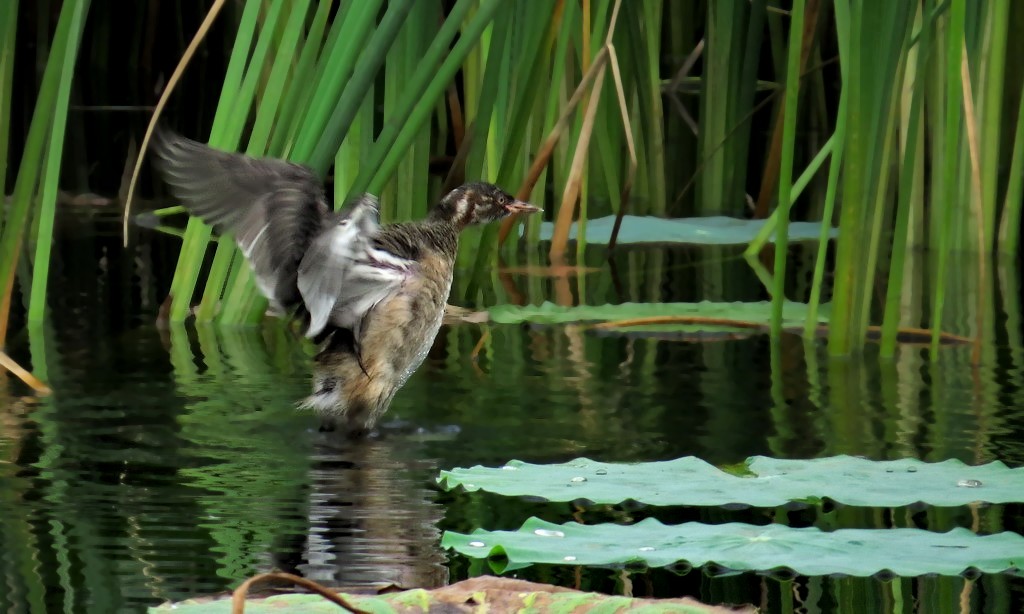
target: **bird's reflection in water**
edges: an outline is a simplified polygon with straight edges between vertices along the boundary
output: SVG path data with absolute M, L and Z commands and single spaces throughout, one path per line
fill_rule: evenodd
M 409 438 L 397 433 L 360 440 L 343 439 L 330 432 L 314 433 L 313 459 L 310 466 L 308 511 L 309 527 L 305 538 L 277 550 L 283 555 L 273 562 L 278 568 L 295 573 L 330 587 L 364 587 L 392 584 L 404 587 L 434 587 L 446 585 L 448 576 L 444 555 L 439 546 L 440 532 L 437 527 L 444 510 L 433 501 L 434 493 L 425 486 L 436 465 L 436 460 L 415 457 L 410 451 Z

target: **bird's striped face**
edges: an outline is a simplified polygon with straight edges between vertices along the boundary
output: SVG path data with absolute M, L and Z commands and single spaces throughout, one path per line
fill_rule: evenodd
M 515 213 L 531 213 L 540 211 L 540 209 L 516 199 L 511 195 L 492 184 L 484 183 L 470 183 L 459 187 L 448 194 L 441 202 L 442 213 L 448 216 L 459 228 L 476 224 L 484 224 L 504 218 Z

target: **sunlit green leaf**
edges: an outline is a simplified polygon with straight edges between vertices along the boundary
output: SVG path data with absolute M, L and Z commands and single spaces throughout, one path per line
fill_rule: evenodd
M 676 505 L 712 506 L 742 504 L 762 507 L 774 507 L 793 501 L 813 501 L 824 498 L 848 505 L 883 507 L 895 507 L 921 502 L 938 506 L 958 506 L 978 501 L 1001 503 L 1024 501 L 1024 468 L 1010 469 L 1000 462 L 970 467 L 955 459 L 931 464 L 914 459 L 874 461 L 848 456 L 806 460 L 784 460 L 758 456 L 748 459 L 740 472 L 727 473 L 693 456 L 670 461 L 630 464 L 602 463 L 583 458 L 562 464 L 538 465 L 513 461 L 500 468 L 475 467 L 442 472 L 437 481 L 447 490 L 459 486 L 469 490 L 483 490 L 507 496 L 532 496 L 554 501 L 588 500 L 600 504 L 615 504 L 630 500 L 659 506 Z
M 575 523 L 555 524 L 530 517 L 518 531 L 474 531 L 470 536 L 446 531 L 441 545 L 473 558 L 488 558 L 493 570 L 501 572 L 533 564 L 616 565 L 639 563 L 658 568 L 684 561 L 696 567 L 713 563 L 728 570 L 759 571 L 790 569 L 801 575 L 815 576 L 836 574 L 867 576 L 886 571 L 908 578 L 925 574 L 958 575 L 971 568 L 990 573 L 1019 573 L 1024 559 L 1024 537 L 1008 532 L 981 537 L 962 527 L 940 534 L 918 529 L 845 529 L 827 533 L 817 528 L 792 528 L 776 524 L 757 526 L 739 523 L 708 525 L 694 522 L 671 526 L 652 518 L 627 526 L 613 524 L 583 525 Z
M 713 245 L 746 245 L 754 239 L 768 220 L 762 219 L 743 219 L 720 216 L 669 219 L 647 216 L 625 215 L 617 239 L 617 244 L 646 243 L 671 243 Z M 587 243 L 609 243 L 614 225 L 615 216 L 587 220 L 585 234 Z M 794 222 L 789 225 L 789 241 L 818 241 L 821 229 L 821 222 Z M 551 240 L 554 223 L 547 222 L 541 225 L 540 239 Z M 574 241 L 577 237 L 577 224 L 571 226 L 569 238 Z M 833 229 L 828 236 L 833 237 L 838 236 L 838 229 Z

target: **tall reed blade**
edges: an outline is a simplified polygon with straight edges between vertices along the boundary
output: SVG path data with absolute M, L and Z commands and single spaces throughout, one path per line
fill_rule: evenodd
M 944 192 L 938 196 L 938 215 L 942 221 L 939 243 L 933 247 L 938 251 L 938 257 L 931 322 L 932 333 L 931 358 L 937 361 L 944 308 L 947 298 L 947 289 L 949 269 L 949 256 L 952 249 L 954 226 L 958 205 L 957 178 L 962 111 L 961 57 L 966 17 L 966 0 L 952 0 L 949 11 L 945 44 L 945 57 L 946 87 L 944 134 L 945 142 L 943 176 Z
M 344 88 L 351 80 L 360 52 L 364 47 L 368 38 L 375 32 L 373 25 L 383 0 L 368 0 L 352 4 L 337 17 L 332 25 L 330 39 L 321 57 L 319 73 L 315 95 L 310 96 L 306 106 L 295 120 L 301 124 L 289 158 L 298 161 L 310 159 L 317 144 L 324 135 L 324 130 Z
M 1021 218 L 1021 211 L 1024 204 L 1024 91 L 1020 91 L 1019 96 L 1019 104 L 1016 119 L 1010 170 L 1008 183 L 1000 226 L 999 245 L 1000 250 L 1003 254 L 1014 255 L 1018 253 Z
M 780 169 L 777 232 L 775 244 L 775 257 L 774 286 L 772 294 L 771 334 L 777 339 L 782 330 L 783 307 L 785 303 L 785 284 L 792 183 L 793 155 L 796 129 L 797 109 L 800 79 L 800 57 L 805 5 L 804 0 L 795 0 L 791 14 L 789 45 L 784 104 L 784 121 L 782 159 Z
M 0 346 L 5 338 L 16 269 L 40 178 L 40 169 L 45 164 L 47 168 L 45 191 L 55 202 L 60 158 L 63 140 L 63 130 L 56 133 L 51 129 L 62 107 L 65 122 L 71 75 L 65 77 L 68 52 L 73 50 L 70 66 L 74 65 L 73 55 L 77 50 L 88 2 L 69 2 L 63 6 L 50 49 L 27 138 L 20 162 L 12 201 L 0 238 Z M 46 152 L 52 133 L 60 139 L 54 151 Z M 40 318 L 46 304 L 40 299 L 35 317 Z M 45 262 L 48 268 L 49 249 L 45 248 Z M 52 239 L 47 236 L 44 240 L 48 242 Z M 47 272 L 36 270 L 45 276 Z
M 6 182 L 11 130 L 10 125 L 11 108 L 13 100 L 13 81 L 17 24 L 18 2 L 11 1 L 0 4 L 0 197 L 6 196 Z M 2 229 L 6 207 L 0 205 L 0 227 Z
M 36 246 L 30 295 L 28 319 L 33 323 L 42 322 L 45 316 L 47 283 L 49 274 L 57 196 L 71 88 L 76 60 L 90 0 L 78 0 L 63 4 L 60 19 L 70 21 L 69 38 L 64 46 L 51 48 L 50 62 L 59 62 L 60 72 L 56 94 L 52 104 L 50 131 L 44 162 L 45 168 L 41 183 Z
M 834 5 L 844 93 L 850 96 L 845 119 L 845 147 L 843 157 L 843 202 L 836 256 L 834 285 L 829 336 L 829 354 L 844 355 L 859 351 L 865 338 L 870 318 L 870 302 L 875 272 L 871 264 L 879 260 L 881 225 L 887 205 L 887 157 L 890 153 L 893 105 L 896 89 L 901 82 L 898 77 L 900 61 L 910 30 L 911 6 L 907 3 L 892 3 L 881 0 L 852 4 L 847 0 L 839 0 Z
M 265 300 L 256 290 L 251 278 L 251 270 L 242 264 L 242 258 L 231 237 L 222 237 L 208 279 L 206 292 L 197 315 L 197 322 L 211 317 L 215 314 L 215 304 L 220 302 L 223 295 L 223 307 L 217 317 L 225 323 L 240 323 L 254 321 L 265 309 Z M 275 41 L 275 56 L 267 81 L 264 94 L 261 98 L 257 109 L 254 127 L 246 150 L 253 155 L 263 155 L 267 150 L 271 129 L 275 124 L 288 76 L 295 66 L 295 57 L 309 8 L 309 0 L 297 0 L 292 6 L 281 38 Z M 236 265 L 232 275 L 228 275 L 232 261 Z
M 260 6 L 258 2 L 246 2 L 240 21 L 225 76 L 210 138 L 211 145 L 233 149 L 237 144 L 238 136 L 232 141 L 228 134 L 228 119 L 236 112 L 246 66 L 257 27 Z M 192 301 L 209 243 L 212 230 L 196 217 L 191 217 L 188 222 L 171 285 L 169 319 L 178 322 L 184 321 L 191 313 Z
M 911 230 L 910 221 L 916 164 L 920 145 L 919 134 L 923 118 L 924 86 L 917 80 L 912 86 L 905 150 L 901 166 L 896 217 L 893 232 L 893 247 L 890 265 L 882 330 L 880 354 L 884 357 L 892 357 L 895 353 L 897 336 L 903 314 L 901 312 L 904 274 L 908 265 L 906 254 Z M 931 46 L 931 36 L 932 20 L 926 19 L 922 21 L 916 49 L 914 54 L 915 64 L 908 72 L 918 80 L 925 79 Z
M 470 23 L 460 36 L 454 48 L 448 48 L 473 4 L 472 0 L 458 0 L 417 67 L 413 81 L 403 87 L 403 97 L 393 116 L 386 118 L 384 126 L 373 147 L 370 157 L 349 191 L 350 196 L 369 190 L 372 194 L 378 192 L 397 166 L 400 157 L 429 117 L 437 100 L 442 97 L 467 54 L 478 41 L 483 29 L 489 25 L 500 3 L 494 0 L 483 4 L 474 14 Z
M 377 29 L 361 51 L 360 59 L 351 78 L 345 85 L 345 89 L 337 102 L 324 130 L 311 154 L 307 163 L 313 170 L 322 175 L 326 173 L 357 111 L 362 100 L 386 57 L 387 51 L 412 8 L 412 0 L 391 0 Z

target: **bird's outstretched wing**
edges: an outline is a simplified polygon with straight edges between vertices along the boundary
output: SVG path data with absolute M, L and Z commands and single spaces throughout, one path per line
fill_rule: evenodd
M 401 285 L 415 263 L 374 247 L 374 238 L 379 234 L 378 200 L 366 193 L 356 201 L 345 208 L 324 231 L 313 240 L 299 267 L 298 287 L 310 315 L 310 325 L 306 336 L 315 337 L 328 325 L 351 329 L 358 348 L 362 320 L 373 307 Z
M 326 227 L 329 210 L 321 181 L 306 167 L 279 159 L 251 157 L 243 154 L 220 151 L 165 130 L 159 130 L 154 141 L 155 165 L 175 196 L 191 212 L 213 226 L 219 233 L 232 233 L 252 267 L 261 290 L 269 299 L 285 309 L 295 308 L 301 299 L 296 283 L 299 264 L 312 241 Z

